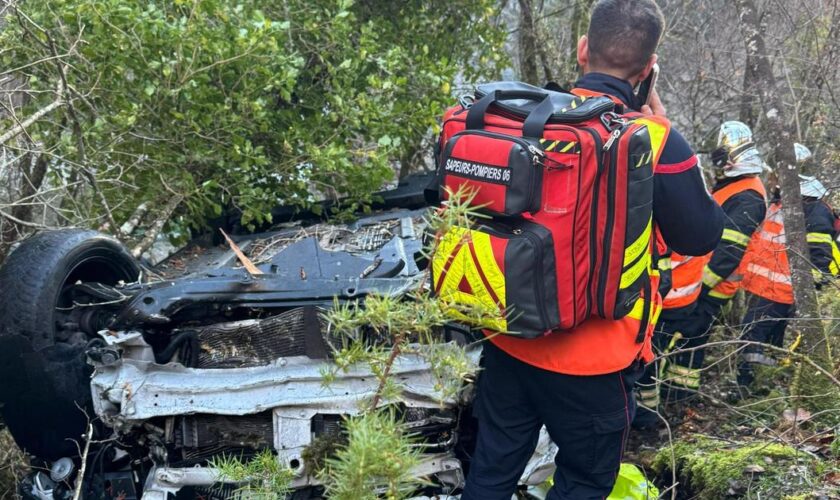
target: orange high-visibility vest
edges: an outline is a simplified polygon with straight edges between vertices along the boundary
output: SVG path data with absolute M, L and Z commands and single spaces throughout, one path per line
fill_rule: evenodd
M 753 235 L 740 268 L 743 279 L 742 284 L 745 290 L 751 293 L 779 303 L 794 304 L 794 298 L 789 263 L 786 251 L 786 240 L 781 209 L 781 203 L 777 202 L 770 205 L 766 216 L 758 231 Z
M 663 302 L 663 309 L 671 309 L 688 306 L 696 301 L 702 289 L 703 271 L 711 259 L 712 253 L 701 256 L 685 256 L 675 253 L 671 253 L 672 287 Z M 729 184 L 713 193 L 713 198 L 721 206 L 733 196 L 748 190 L 754 190 L 766 198 L 766 193 L 762 181 L 757 177 L 746 177 Z M 738 277 L 734 276 L 726 279 L 717 285 L 713 291 L 725 295 L 734 294 L 738 288 Z

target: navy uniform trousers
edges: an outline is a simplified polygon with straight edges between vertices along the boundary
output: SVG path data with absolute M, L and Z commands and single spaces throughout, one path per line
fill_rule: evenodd
M 638 363 L 624 371 L 595 376 L 572 376 L 544 370 L 519 361 L 487 341 L 484 350 L 474 409 L 478 422 L 477 443 L 462 500 L 510 500 L 525 467 L 535 448 L 541 426 L 545 425 L 551 438 L 558 447 L 554 485 L 546 499 L 552 500 L 572 500 L 603 499 L 610 494 L 618 473 L 626 435 L 635 411 L 632 387 L 644 368 Z

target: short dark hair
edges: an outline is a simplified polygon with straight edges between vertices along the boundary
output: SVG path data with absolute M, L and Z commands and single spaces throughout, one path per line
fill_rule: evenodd
M 664 16 L 654 0 L 598 0 L 592 9 L 588 34 L 588 41 L 590 64 L 596 68 L 607 68 L 620 71 L 629 77 L 641 71 L 654 53 L 659 42 L 664 28 Z

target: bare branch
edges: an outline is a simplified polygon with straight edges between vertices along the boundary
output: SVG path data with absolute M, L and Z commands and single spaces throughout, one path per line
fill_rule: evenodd
M 52 111 L 66 104 L 64 97 L 64 86 L 59 80 L 56 91 L 56 99 L 46 106 L 40 109 L 4 133 L 0 135 L 0 146 L 26 130 L 26 128 L 38 121 L 38 120 Z
M 136 258 L 141 256 L 146 250 L 152 246 L 166 223 L 183 200 L 183 196 L 173 196 L 169 201 L 160 214 L 148 230 L 144 238 L 136 245 L 132 251 L 132 255 Z

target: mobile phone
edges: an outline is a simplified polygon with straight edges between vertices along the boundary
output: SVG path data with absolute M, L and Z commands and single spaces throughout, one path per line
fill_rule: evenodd
M 660 69 L 658 63 L 655 62 L 647 78 L 640 82 L 637 94 L 637 102 L 648 105 L 652 94 L 652 91 L 655 87 L 659 74 Z

